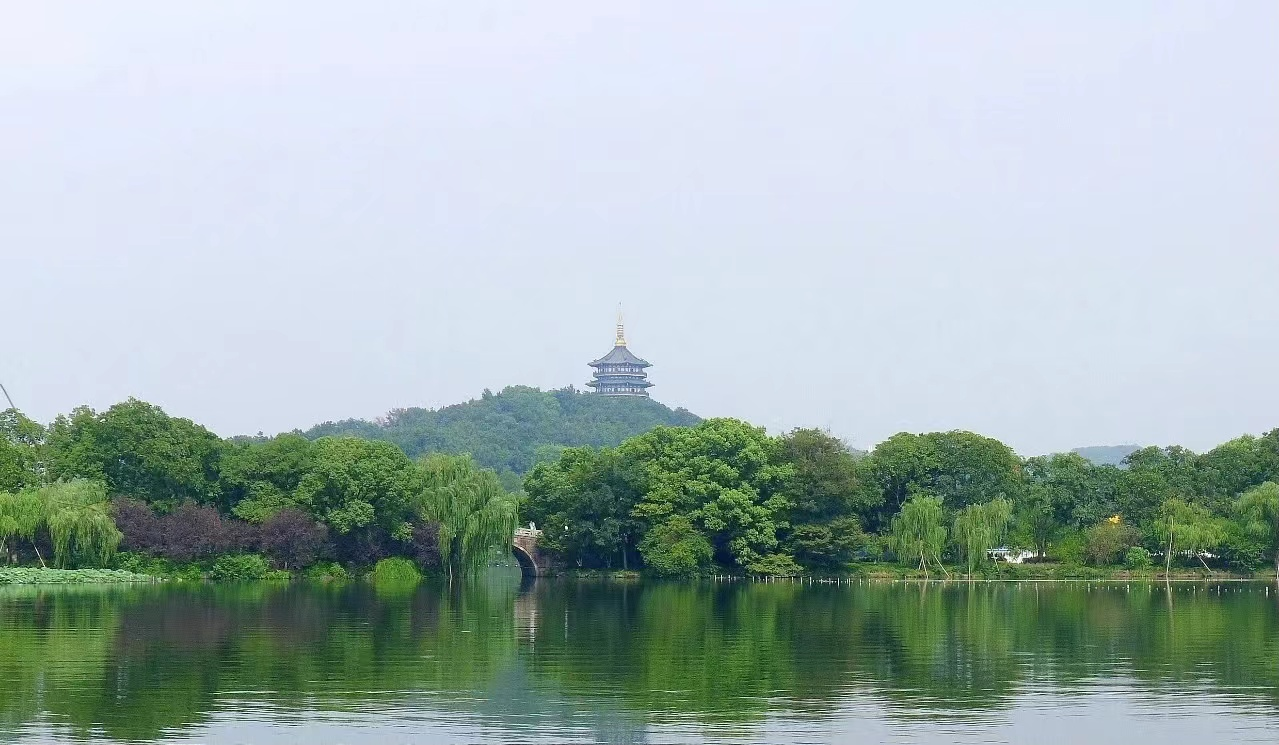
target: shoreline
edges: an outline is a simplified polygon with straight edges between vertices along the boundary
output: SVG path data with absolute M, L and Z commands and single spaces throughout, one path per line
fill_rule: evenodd
M 1112 584 L 1227 583 L 1278 583 L 1279 579 L 1272 573 L 1260 573 L 1249 576 L 1230 573 L 1211 574 L 1200 570 L 1174 571 L 1169 577 L 1160 572 L 1107 571 L 1088 567 L 1042 567 L 1016 576 L 967 575 L 953 571 L 949 576 L 930 574 L 926 576 L 916 570 L 854 572 L 849 574 L 822 576 L 772 576 L 729 574 L 695 576 L 683 578 L 658 578 L 633 570 L 563 570 L 546 575 L 545 579 L 606 582 L 721 583 L 777 584 L 846 586 L 861 584 L 899 584 L 1086 583 Z M 114 569 L 67 569 L 0 566 L 0 586 L 38 586 L 155 584 L 173 581 L 227 584 L 207 577 L 176 577 Z M 293 573 L 288 582 L 326 582 L 325 578 L 309 577 L 302 573 Z M 246 582 L 282 584 L 279 575 Z
M 707 581 L 823 585 L 845 585 L 861 583 L 1005 583 L 1036 582 L 1041 583 L 1086 582 L 1162 584 L 1170 582 L 1209 582 L 1270 583 L 1279 582 L 1272 571 L 1245 576 L 1235 573 L 1208 573 L 1201 570 L 1173 571 L 1169 577 L 1162 572 L 1135 572 L 1128 570 L 1108 570 L 1089 567 L 1046 567 L 1037 571 L 1000 576 L 980 573 L 971 575 L 953 571 L 949 576 L 932 573 L 925 575 L 915 570 L 860 572 L 838 575 L 814 576 L 804 575 L 786 576 L 743 575 L 739 574 L 703 575 L 684 578 L 654 578 L 635 571 L 590 570 L 564 570 L 547 576 L 580 580 L 692 582 Z

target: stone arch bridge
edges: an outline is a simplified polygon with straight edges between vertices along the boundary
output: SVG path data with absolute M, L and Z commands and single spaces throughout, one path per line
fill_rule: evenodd
M 537 543 L 543 532 L 530 523 L 528 527 L 518 528 L 515 532 L 512 545 L 512 551 L 520 566 L 522 574 L 525 578 L 533 578 L 549 574 L 552 568 L 549 558 L 538 550 Z

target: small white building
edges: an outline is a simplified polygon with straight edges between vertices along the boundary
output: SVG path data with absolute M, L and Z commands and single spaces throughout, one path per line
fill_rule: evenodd
M 1021 564 L 1027 559 L 1035 556 L 1034 552 L 1023 550 L 1016 550 L 1005 547 L 1001 547 L 987 550 L 988 558 L 998 562 L 1000 561 L 1012 564 Z

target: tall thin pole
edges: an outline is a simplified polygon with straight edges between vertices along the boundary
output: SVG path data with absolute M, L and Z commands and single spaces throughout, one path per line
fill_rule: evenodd
M 4 395 L 9 404 L 9 408 L 16 410 L 16 407 L 11 398 L 2 384 L 0 384 L 0 392 L 3 392 Z

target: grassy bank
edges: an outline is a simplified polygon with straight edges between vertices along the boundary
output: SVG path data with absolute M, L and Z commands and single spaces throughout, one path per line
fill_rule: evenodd
M 0 585 L 71 585 L 129 583 L 147 583 L 161 581 L 156 577 L 122 570 L 100 569 L 76 569 L 72 570 L 24 567 L 0 568 Z

